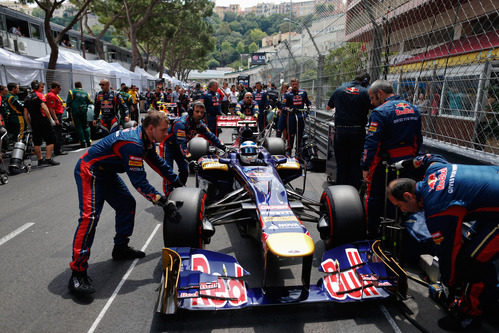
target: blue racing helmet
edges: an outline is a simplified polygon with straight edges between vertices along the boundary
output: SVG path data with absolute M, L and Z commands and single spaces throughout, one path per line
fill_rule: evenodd
M 246 164 L 250 164 L 255 162 L 256 161 L 258 152 L 257 151 L 257 144 L 251 141 L 246 141 L 241 144 L 239 151 L 240 149 L 240 157 L 242 162 Z

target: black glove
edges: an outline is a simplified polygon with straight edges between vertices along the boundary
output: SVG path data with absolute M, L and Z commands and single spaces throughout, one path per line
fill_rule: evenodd
M 159 199 L 154 203 L 157 205 L 161 207 L 165 208 L 168 203 L 167 197 L 165 196 L 161 196 L 160 199 Z
M 171 185 L 175 188 L 184 186 L 184 185 L 180 179 L 181 178 L 177 178 L 177 180 Z
M 222 144 L 220 149 L 224 151 L 225 153 L 227 150 L 227 148 L 225 144 Z
M 179 223 L 181 219 L 181 215 L 179 213 L 177 209 L 176 203 L 173 201 L 168 201 L 166 205 L 166 206 L 163 207 L 165 215 L 168 219 L 169 220 L 174 223 Z
M 197 163 L 198 162 L 193 160 L 189 162 L 189 169 L 193 171 L 193 172 L 197 172 L 199 167 L 199 164 Z

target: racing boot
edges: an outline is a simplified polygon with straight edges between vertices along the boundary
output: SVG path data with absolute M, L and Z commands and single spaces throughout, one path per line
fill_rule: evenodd
M 142 258 L 145 257 L 145 253 L 128 246 L 127 244 L 122 244 L 118 245 L 115 245 L 113 249 L 112 256 L 113 260 L 130 260 L 138 258 Z
M 95 293 L 95 289 L 92 284 L 92 280 L 88 276 L 86 271 L 78 272 L 73 270 L 68 286 L 70 292 L 79 295 L 87 295 Z

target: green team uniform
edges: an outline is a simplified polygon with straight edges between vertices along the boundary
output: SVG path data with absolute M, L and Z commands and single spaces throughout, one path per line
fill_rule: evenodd
M 129 93 L 122 91 L 119 92 L 128 108 L 129 109 L 131 115 L 132 110 L 131 106 L 133 105 L 133 97 Z M 124 125 L 124 121 L 125 115 L 122 109 L 120 109 L 120 123 L 123 127 Z
M 18 97 L 14 95 L 9 92 L 5 97 L 6 101 L 5 103 L 6 117 L 5 121 L 6 123 L 6 128 L 9 134 L 14 141 L 16 141 L 19 134 L 21 139 L 23 136 L 23 132 L 25 131 L 26 127 L 24 116 L 24 106 L 19 102 Z
M 81 145 L 85 145 L 90 146 L 91 142 L 90 137 L 90 130 L 88 125 L 87 114 L 88 105 L 92 103 L 88 93 L 80 88 L 69 90 L 66 103 L 74 124 L 77 133 L 80 140 Z

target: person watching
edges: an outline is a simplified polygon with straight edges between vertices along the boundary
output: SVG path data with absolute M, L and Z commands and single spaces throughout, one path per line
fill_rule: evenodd
M 363 171 L 363 178 L 367 185 L 366 198 L 368 237 L 373 238 L 378 237 L 380 220 L 384 210 L 385 202 L 385 177 L 388 177 L 386 181 L 390 181 L 396 177 L 394 172 L 385 173 L 386 166 L 381 162 L 392 164 L 398 161 L 414 157 L 418 154 L 422 143 L 421 122 L 421 115 L 418 108 L 394 94 L 392 84 L 384 80 L 376 80 L 369 89 L 370 102 L 375 108 L 371 113 L 361 161 L 361 167 Z M 393 218 L 395 214 L 394 208 L 389 202 L 386 208 L 387 218 Z
M 100 81 L 99 85 L 102 90 L 96 94 L 94 104 L 95 104 L 93 126 L 96 126 L 100 116 L 100 123 L 111 133 L 119 130 L 120 116 L 119 109 L 124 116 L 124 121 L 125 123 L 129 121 L 129 110 L 122 96 L 117 92 L 110 89 L 110 85 L 109 80 L 105 79 Z
M 43 95 L 44 83 L 43 83 L 36 80 L 31 82 L 32 92 L 28 94 L 25 100 L 24 106 L 28 111 L 24 113 L 28 115 L 28 123 L 31 124 L 33 137 L 34 151 L 38 159 L 38 166 L 55 166 L 61 164 L 52 158 L 55 140 L 56 140 L 53 128 L 57 123 L 57 118 L 53 118 L 52 115 L 47 106 L 45 96 Z M 41 146 L 44 140 L 46 144 L 45 157 L 44 159 L 42 156 Z
M 365 128 L 367 121 L 367 117 L 370 107 L 370 101 L 367 87 L 371 78 L 368 73 L 363 73 L 355 77 L 353 81 L 343 84 L 334 91 L 330 98 L 327 106 L 327 110 L 335 109 L 334 118 L 335 129 L 334 136 L 334 150 L 337 167 L 336 180 L 336 184 L 341 185 L 350 185 L 359 189 L 362 177 L 362 171 L 359 162 L 361 158 L 365 137 Z
M 291 91 L 290 91 L 284 95 L 282 103 L 282 111 L 280 121 L 285 121 L 287 124 L 287 153 L 291 155 L 295 139 L 295 135 L 298 135 L 296 151 L 300 150 L 304 130 L 306 114 L 302 112 L 293 110 L 302 110 L 311 106 L 311 103 L 305 90 L 299 89 L 299 80 L 295 78 L 291 80 Z M 282 125 L 281 129 L 285 127 Z M 294 115 L 293 112 L 297 112 Z

